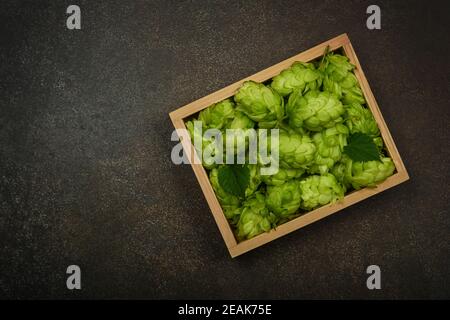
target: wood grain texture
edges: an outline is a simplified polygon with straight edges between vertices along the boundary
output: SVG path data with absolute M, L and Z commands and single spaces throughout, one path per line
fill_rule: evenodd
M 345 54 L 356 67 L 355 72 L 368 105 L 378 125 L 387 150 L 395 165 L 396 173 L 374 188 L 365 188 L 348 194 L 339 202 L 321 207 L 305 214 L 279 226 L 275 229 L 252 238 L 238 243 L 235 238 L 228 222 L 217 199 L 210 183 L 206 172 L 202 165 L 191 162 L 192 167 L 197 178 L 220 231 L 231 256 L 235 257 L 258 247 L 280 237 L 339 211 L 351 205 L 401 183 L 409 179 L 408 174 L 385 122 L 352 46 L 347 34 L 343 34 L 250 76 L 189 104 L 170 113 L 170 117 L 180 137 L 185 152 L 195 157 L 195 152 L 190 140 L 190 136 L 185 130 L 184 119 L 193 115 L 212 104 L 233 96 L 243 83 L 248 80 L 263 82 L 273 77 L 296 61 L 308 62 L 322 56 L 326 47 L 333 51 L 342 47 Z

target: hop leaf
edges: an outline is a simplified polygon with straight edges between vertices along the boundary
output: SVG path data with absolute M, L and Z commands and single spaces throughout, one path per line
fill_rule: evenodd
M 244 197 L 246 189 L 249 184 L 250 180 L 250 172 L 248 166 L 238 165 L 227 165 L 219 168 L 218 177 L 219 183 L 222 188 L 226 192 L 239 197 Z
M 344 153 L 348 155 L 352 161 L 366 161 L 379 160 L 380 158 L 379 152 L 372 138 L 365 134 L 361 133 L 356 133 L 351 135 L 348 142 L 348 145 L 344 147 Z
M 351 134 L 357 133 L 357 132 L 366 134 L 370 136 L 379 150 L 382 150 L 383 146 L 383 142 L 380 136 L 380 132 L 377 124 L 370 110 L 357 103 L 352 103 L 345 106 L 347 111 L 345 123 L 349 129 Z

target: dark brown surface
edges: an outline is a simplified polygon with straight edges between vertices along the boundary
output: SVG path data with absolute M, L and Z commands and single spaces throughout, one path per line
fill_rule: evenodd
M 0 297 L 13 298 L 450 298 L 449 122 L 449 10 L 445 2 L 377 1 L 382 10 L 382 30 L 370 31 L 365 27 L 367 1 L 248 1 L 225 3 L 198 1 L 75 1 L 82 8 L 82 31 L 69 31 L 65 27 L 67 1 L 2 1 L 0 12 L 1 35 L 0 68 Z M 410 181 L 236 259 L 230 258 L 190 166 L 174 166 L 170 160 L 172 127 L 167 113 L 191 101 L 344 32 L 348 33 L 411 177 Z M 82 290 L 75 292 L 65 289 L 66 266 L 77 263 L 82 269 Z M 382 290 L 370 291 L 366 288 L 366 266 L 378 264 L 382 271 Z

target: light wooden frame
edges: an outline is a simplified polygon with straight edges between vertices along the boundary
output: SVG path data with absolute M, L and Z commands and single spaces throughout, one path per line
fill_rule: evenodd
M 216 197 L 205 170 L 201 164 L 191 164 L 220 231 L 231 256 L 235 257 L 249 251 L 300 228 L 326 217 L 351 205 L 383 191 L 408 180 L 408 174 L 370 88 L 347 34 L 343 34 L 259 72 L 182 107 L 170 113 L 170 117 L 176 129 L 186 129 L 184 120 L 212 104 L 233 96 L 240 87 L 244 81 L 251 80 L 258 82 L 263 82 L 273 77 L 290 66 L 296 61 L 308 62 L 322 56 L 326 47 L 332 51 L 342 48 L 344 53 L 356 67 L 355 74 L 358 80 L 368 105 L 376 120 L 387 150 L 395 165 L 397 171 L 390 177 L 375 188 L 365 188 L 346 195 L 343 200 L 333 204 L 329 204 L 309 212 L 279 226 L 275 229 L 252 238 L 238 243 Z M 185 130 L 177 130 L 179 136 L 185 152 L 193 152 L 191 141 Z

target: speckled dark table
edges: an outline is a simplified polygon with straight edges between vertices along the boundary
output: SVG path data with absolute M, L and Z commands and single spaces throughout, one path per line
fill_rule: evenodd
M 450 298 L 449 123 L 449 10 L 445 3 L 377 1 L 382 10 L 382 30 L 370 31 L 365 26 L 369 1 L 239 1 L 227 3 L 199 1 L 77 1 L 2 1 L 0 8 L 0 298 L 15 298 Z M 230 258 L 190 166 L 175 166 L 170 162 L 172 125 L 167 115 L 170 111 L 343 32 L 348 33 L 411 177 L 410 181 L 236 259 Z M 77 263 L 82 269 L 82 291 L 66 290 L 66 266 Z M 82 9 L 82 30 L 67 31 L 65 9 L 73 2 Z M 382 290 L 369 291 L 366 287 L 366 266 L 378 264 L 382 272 Z

